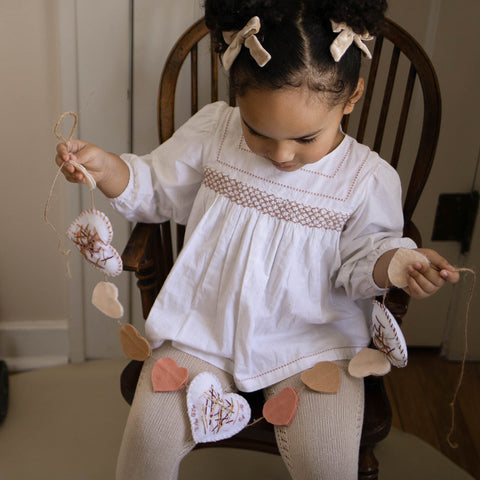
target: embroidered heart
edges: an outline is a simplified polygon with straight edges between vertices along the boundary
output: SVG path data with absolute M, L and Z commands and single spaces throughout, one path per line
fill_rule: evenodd
M 118 289 L 113 283 L 101 281 L 96 285 L 93 291 L 91 300 L 93 305 L 103 313 L 108 316 L 115 319 L 123 317 L 124 311 L 123 306 L 118 300 Z
M 113 237 L 113 231 L 111 223 L 107 216 L 103 213 L 95 209 L 91 209 L 82 212 L 72 223 L 68 229 L 66 234 L 73 242 L 80 252 L 90 265 L 110 276 L 117 276 L 122 272 L 123 264 L 120 256 L 110 243 Z
M 373 304 L 371 331 L 373 341 L 376 347 L 387 356 L 391 364 L 399 368 L 406 367 L 408 360 L 407 347 L 405 339 L 401 330 L 395 319 L 389 310 L 379 302 L 374 299 Z
M 189 376 L 189 372 L 187 368 L 179 367 L 174 359 L 168 357 L 157 360 L 152 370 L 152 380 L 153 390 L 156 392 L 167 392 L 179 390 L 186 385 Z
M 120 339 L 124 353 L 125 353 L 126 357 L 132 360 L 143 361 L 150 357 L 151 353 L 151 348 L 147 340 L 141 336 L 137 329 L 132 324 L 124 324 L 120 330 Z
M 293 419 L 297 410 L 299 398 L 295 389 L 291 387 L 286 387 L 276 396 L 271 398 L 264 404 L 263 411 L 263 415 L 268 422 L 274 425 L 283 426 L 289 426 Z
M 190 420 L 193 437 L 196 443 L 214 442 L 231 437 L 240 431 L 248 424 L 251 414 L 250 406 L 242 396 L 232 393 L 224 394 L 220 381 L 216 376 L 208 372 L 203 372 L 196 376 L 192 381 L 188 389 L 187 398 L 188 413 Z
M 339 390 L 341 379 L 341 373 L 339 368 L 334 362 L 319 362 L 312 368 L 306 371 L 301 374 L 301 379 L 304 384 L 312 390 L 322 393 L 331 394 L 336 394 Z
M 383 376 L 390 372 L 391 368 L 391 363 L 385 354 L 379 350 L 368 348 L 364 348 L 354 357 L 349 361 L 348 370 L 351 376 L 358 378 L 363 378 L 370 375 L 377 376 Z
M 399 248 L 395 253 L 389 264 L 387 272 L 390 282 L 395 286 L 399 288 L 406 288 L 408 285 L 408 267 L 413 264 L 419 262 L 427 265 L 431 263 L 426 256 L 416 250 L 403 248 Z

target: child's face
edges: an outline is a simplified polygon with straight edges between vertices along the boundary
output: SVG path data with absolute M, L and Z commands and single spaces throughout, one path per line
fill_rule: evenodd
M 340 123 L 345 112 L 349 113 L 353 108 L 342 104 L 332 107 L 326 103 L 321 94 L 316 95 L 306 88 L 284 88 L 276 90 L 259 90 L 251 89 L 237 99 L 242 121 L 243 133 L 247 144 L 253 152 L 271 162 L 274 167 L 282 171 L 289 172 L 297 170 L 308 164 L 314 163 L 320 160 L 339 145 L 343 139 L 343 135 L 340 130 Z

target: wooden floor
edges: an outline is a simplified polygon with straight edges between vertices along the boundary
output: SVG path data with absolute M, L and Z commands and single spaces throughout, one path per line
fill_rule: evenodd
M 393 412 L 393 425 L 399 429 L 415 435 L 430 444 L 477 479 L 480 479 L 480 363 L 476 362 L 467 363 L 461 388 L 458 395 L 455 410 L 455 428 L 452 440 L 458 444 L 458 448 L 451 448 L 446 440 L 451 424 L 451 410 L 450 406 L 460 374 L 461 364 L 442 359 L 436 350 L 424 349 L 409 349 L 409 362 L 407 367 L 402 369 L 393 368 L 390 374 L 384 377 Z

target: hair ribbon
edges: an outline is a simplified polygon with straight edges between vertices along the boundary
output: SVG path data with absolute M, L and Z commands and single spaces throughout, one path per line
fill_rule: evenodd
M 334 33 L 339 33 L 330 46 L 330 51 L 335 61 L 338 62 L 342 57 L 350 46 L 354 42 L 361 51 L 370 59 L 372 58 L 370 51 L 364 43 L 364 41 L 372 40 L 374 38 L 368 32 L 360 35 L 356 33 L 344 22 L 340 23 L 331 20 L 332 28 Z
M 261 25 L 260 20 L 258 16 L 255 16 L 248 21 L 244 28 L 239 31 L 229 31 L 223 32 L 223 37 L 225 41 L 229 46 L 223 55 L 222 60 L 224 68 L 228 71 L 239 54 L 243 45 L 249 49 L 251 55 L 260 67 L 265 66 L 271 58 L 271 55 L 265 50 L 256 36 L 256 34 L 260 31 Z

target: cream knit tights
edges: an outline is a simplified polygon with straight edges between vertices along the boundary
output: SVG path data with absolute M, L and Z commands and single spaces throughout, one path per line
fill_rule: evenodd
M 275 395 L 286 386 L 293 386 L 299 393 L 300 401 L 297 413 L 290 427 L 276 427 L 277 441 L 288 470 L 294 480 L 331 480 L 335 479 L 350 480 L 357 479 L 358 453 L 363 415 L 363 382 L 352 378 L 345 374 L 345 362 L 337 362 L 342 368 L 342 385 L 338 395 L 324 395 L 308 391 L 297 376 L 290 378 L 270 388 L 265 392 L 267 396 Z M 191 379 L 201 372 L 208 371 L 217 376 L 226 392 L 232 391 L 233 379 L 231 375 L 199 359 L 177 350 L 165 343 L 145 362 L 130 411 L 121 446 L 117 466 L 116 480 L 176 480 L 181 461 L 194 446 L 188 419 L 185 390 L 166 393 L 153 393 L 151 385 L 151 371 L 158 358 L 173 357 L 179 365 L 189 369 Z
M 340 390 L 336 395 L 321 394 L 307 389 L 300 380 L 300 375 L 293 376 L 265 390 L 266 399 L 276 395 L 285 387 L 293 387 L 299 393 L 299 404 L 297 412 L 289 427 L 275 427 L 276 439 L 287 469 L 294 480 L 353 480 L 358 478 L 358 458 L 363 420 L 364 397 L 363 380 L 351 377 L 346 371 L 348 361 L 337 361 L 336 364 L 340 367 L 342 375 Z

